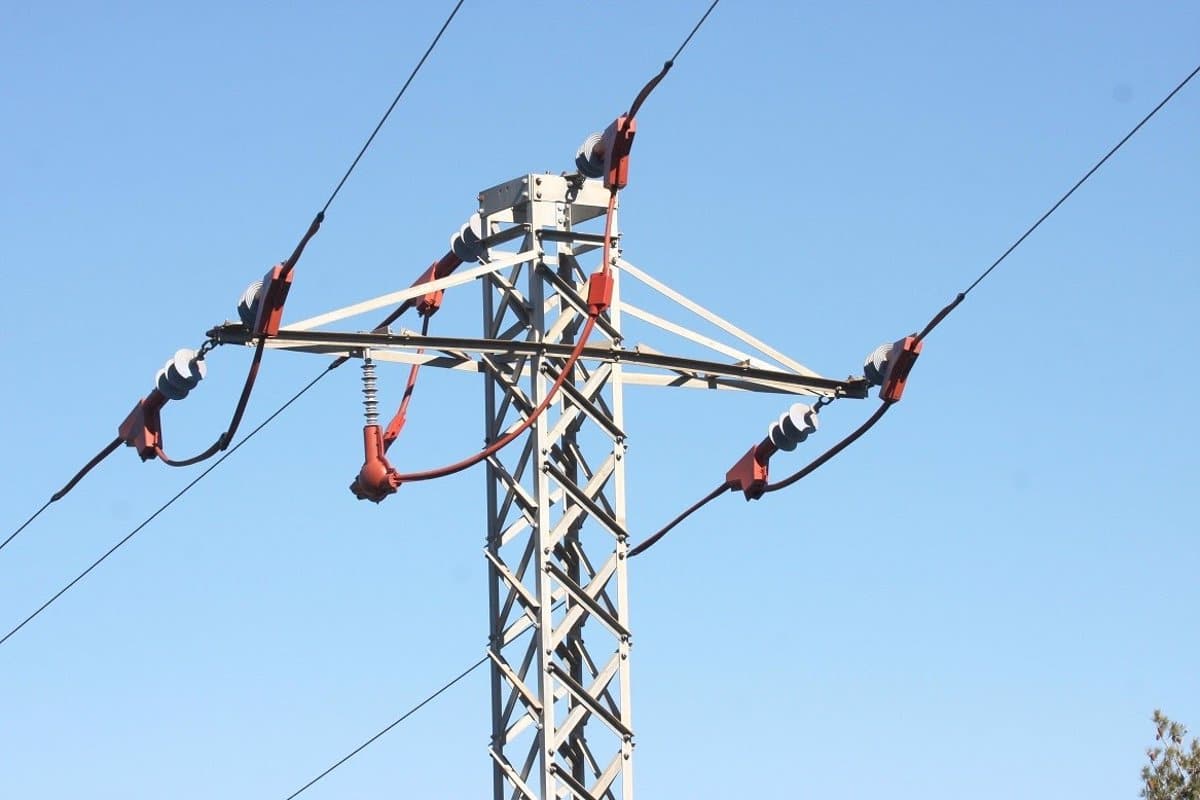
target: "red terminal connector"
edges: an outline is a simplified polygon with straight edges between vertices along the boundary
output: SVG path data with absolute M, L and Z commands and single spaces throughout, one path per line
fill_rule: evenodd
M 626 114 L 616 118 L 603 133 L 600 146 L 603 152 L 603 178 L 605 187 L 611 190 L 623 189 L 628 183 L 629 159 L 633 140 L 636 133 L 636 120 Z
M 607 310 L 611 303 L 614 284 L 612 275 L 603 269 L 590 275 L 588 283 L 587 299 L 589 314 L 595 317 Z
M 280 328 L 284 304 L 291 287 L 293 275 L 292 271 L 285 272 L 283 263 L 270 269 L 264 277 L 253 331 L 255 336 L 274 336 Z
M 365 460 L 360 472 L 349 487 L 358 499 L 367 499 L 378 504 L 389 495 L 395 493 L 400 485 L 399 474 L 387 460 L 381 430 L 378 425 L 366 425 L 363 430 Z
M 144 461 L 155 458 L 162 445 L 162 439 L 160 411 L 168 398 L 156 389 L 140 400 L 119 427 L 119 435 L 125 444 L 135 448 L 140 458 Z
M 441 307 L 444 296 L 444 290 L 437 290 L 422 295 L 418 302 L 416 307 L 418 314 L 424 317 L 430 316 Z M 441 262 L 435 262 L 414 282 L 413 286 L 417 286 L 437 279 L 438 267 Z
M 892 403 L 900 400 L 905 389 L 907 378 L 914 364 L 922 349 L 923 342 L 914 336 L 909 336 L 894 343 L 887 359 L 887 373 L 881 386 L 879 396 L 881 400 Z
M 763 441 L 751 448 L 726 474 L 726 480 L 731 491 L 742 491 L 747 501 L 757 499 L 762 495 L 768 480 L 768 465 L 770 456 L 778 449 L 768 441 Z

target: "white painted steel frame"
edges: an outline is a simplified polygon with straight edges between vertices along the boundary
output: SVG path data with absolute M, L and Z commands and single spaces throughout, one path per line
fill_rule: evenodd
M 633 800 L 633 732 L 631 710 L 623 387 L 630 384 L 810 395 L 866 397 L 864 379 L 827 380 L 620 258 L 613 247 L 613 301 L 555 400 L 522 438 L 487 460 L 487 552 L 490 600 L 488 654 L 491 662 L 493 791 L 495 800 Z M 491 443 L 519 424 L 545 399 L 586 320 L 586 277 L 597 269 L 608 193 L 599 182 L 554 175 L 527 175 L 479 193 L 485 250 L 482 263 L 430 284 L 411 287 L 289 325 L 267 341 L 267 347 L 356 358 L 369 348 L 374 358 L 485 373 L 485 437 Z M 407 332 L 331 333 L 311 329 L 475 279 L 482 282 L 484 318 L 482 339 L 418 336 Z M 621 300 L 621 276 L 636 280 L 738 341 L 736 348 Z M 621 340 L 622 314 L 729 358 L 732 363 L 673 356 L 642 345 L 627 349 Z M 220 343 L 256 343 L 244 326 L 226 324 L 209 332 Z M 507 242 L 518 242 L 512 253 L 497 248 Z
M 627 594 L 623 417 L 620 363 L 577 363 L 555 401 L 524 438 L 488 461 L 488 561 L 490 605 L 489 655 L 491 660 L 493 789 L 495 800 L 633 800 L 633 736 L 629 690 L 630 637 Z M 530 175 L 480 194 L 485 236 L 516 224 L 529 226 L 520 250 L 533 252 L 529 258 L 484 276 L 484 338 L 572 345 L 586 319 L 583 292 L 589 271 L 580 269 L 579 254 L 596 252 L 594 232 L 573 234 L 575 227 L 603 214 L 608 192 L 593 182 L 582 185 L 551 175 Z M 498 357 L 483 353 L 478 358 L 485 375 L 485 422 L 488 441 L 501 437 L 542 402 L 566 360 L 562 354 L 538 350 Z M 616 343 L 621 311 L 618 287 L 604 325 L 594 327 L 593 342 Z M 505 253 L 487 252 L 487 260 L 505 260 Z M 517 637 L 532 627 L 531 637 Z

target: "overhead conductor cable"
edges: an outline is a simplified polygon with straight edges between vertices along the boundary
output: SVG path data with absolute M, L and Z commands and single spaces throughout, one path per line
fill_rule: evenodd
M 254 316 L 248 325 L 262 323 L 259 331 L 262 336 L 256 346 L 242 391 L 227 428 L 208 449 L 191 458 L 176 460 L 167 456 L 161 445 L 161 431 L 149 430 L 149 437 L 138 450 L 143 459 L 156 458 L 171 466 L 184 466 L 197 463 L 227 449 L 235 436 L 247 406 L 258 372 L 266 337 L 273 323 L 276 331 L 294 268 L 308 243 L 317 232 L 329 208 L 438 43 L 463 4 L 464 0 L 458 0 L 416 65 L 300 240 L 288 259 L 268 273 L 268 286 L 265 296 L 260 283 L 257 298 L 243 296 L 245 310 L 249 310 L 254 302 Z M 63 497 L 90 471 L 119 447 L 121 443 L 137 446 L 138 442 L 129 440 L 123 432 L 88 462 L 60 489 L 0 544 L 0 549 L 6 546 L 46 510 L 49 506 Z M 139 402 L 120 428 L 145 429 L 145 404 L 149 401 L 152 408 L 150 422 L 158 424 L 157 412 L 168 398 L 152 393 Z M 267 316 L 260 321 L 259 316 L 265 308 Z M 269 281 L 272 275 L 277 282 L 272 286 Z
M 706 495 L 677 517 L 630 550 L 630 556 L 641 554 L 663 538 L 668 532 L 689 516 L 727 491 L 742 490 L 750 500 L 786 488 L 803 479 L 837 455 L 871 429 L 900 398 L 908 374 L 925 338 L 949 316 L 983 280 L 987 277 L 1200 72 L 1200 64 L 1184 78 L 1045 212 L 963 290 L 949 303 L 938 311 L 919 332 L 891 344 L 879 347 L 868 360 L 866 370 L 872 383 L 881 386 L 881 403 L 874 413 L 856 429 L 798 471 L 776 482 L 767 482 L 766 462 L 746 464 L 746 457 L 738 465 L 749 468 L 742 473 L 750 478 L 746 484 L 727 475 L 727 481 Z

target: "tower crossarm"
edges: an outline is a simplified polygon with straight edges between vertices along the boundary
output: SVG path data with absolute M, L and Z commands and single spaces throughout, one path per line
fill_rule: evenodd
M 374 359 L 478 372 L 486 371 L 482 360 L 485 356 L 493 363 L 532 357 L 567 359 L 573 347 L 568 344 L 501 339 L 435 336 L 423 336 L 415 333 L 296 331 L 285 328 L 267 340 L 266 347 L 335 357 L 354 356 L 368 349 Z M 614 343 L 585 346 L 581 356 L 583 362 L 621 364 L 654 372 L 632 371 L 623 376 L 628 384 L 691 388 L 736 389 L 806 395 L 866 398 L 869 387 L 865 377 L 835 379 L 765 367 L 748 361 L 734 363 L 664 354 L 644 347 L 625 348 Z M 230 324 L 211 329 L 209 335 L 223 344 L 255 344 L 257 340 L 245 326 Z

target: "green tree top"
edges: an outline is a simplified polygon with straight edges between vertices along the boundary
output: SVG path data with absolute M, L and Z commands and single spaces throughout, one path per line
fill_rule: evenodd
M 1143 787 L 1141 797 L 1151 800 L 1200 800 L 1200 741 L 1193 738 L 1188 745 L 1184 743 L 1188 730 L 1179 723 L 1172 721 L 1156 709 L 1153 715 L 1153 721 L 1156 727 L 1156 745 L 1146 750 L 1150 763 L 1142 768 Z

